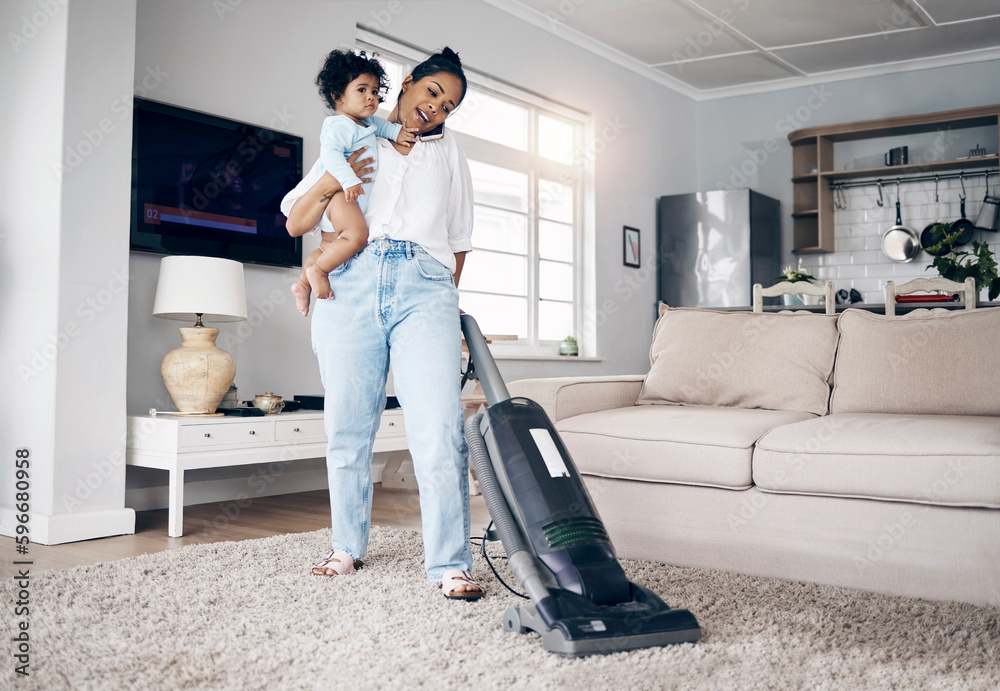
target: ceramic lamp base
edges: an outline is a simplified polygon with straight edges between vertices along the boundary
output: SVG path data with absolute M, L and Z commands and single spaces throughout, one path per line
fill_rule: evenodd
M 161 377 L 178 411 L 186 413 L 214 415 L 218 406 L 233 382 L 236 370 L 235 363 L 231 355 L 215 345 L 219 329 L 204 327 L 180 327 L 183 345 L 165 354 L 161 364 Z

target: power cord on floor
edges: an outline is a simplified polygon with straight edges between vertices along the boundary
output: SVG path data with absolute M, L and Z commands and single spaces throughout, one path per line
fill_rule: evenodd
M 530 599 L 528 596 L 518 592 L 509 585 L 504 580 L 497 571 L 493 565 L 491 559 L 486 550 L 487 536 L 493 526 L 493 520 L 484 532 L 483 537 L 474 537 L 470 538 L 470 542 L 474 543 L 478 541 L 480 543 L 481 553 L 490 569 L 496 578 L 505 588 L 518 597 L 525 599 Z M 503 556 L 494 558 L 507 559 L 507 557 Z

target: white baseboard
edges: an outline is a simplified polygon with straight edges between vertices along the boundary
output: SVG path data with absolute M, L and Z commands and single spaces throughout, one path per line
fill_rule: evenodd
M 45 545 L 54 545 L 135 533 L 135 511 L 130 508 L 121 508 L 50 515 L 32 512 L 29 516 L 30 542 Z M 8 507 L 0 507 L 0 534 L 13 537 L 15 533 L 16 514 L 14 510 Z

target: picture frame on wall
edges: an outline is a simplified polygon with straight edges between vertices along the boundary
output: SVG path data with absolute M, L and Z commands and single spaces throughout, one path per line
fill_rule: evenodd
M 635 228 L 623 226 L 623 260 L 625 266 L 640 268 L 640 230 Z

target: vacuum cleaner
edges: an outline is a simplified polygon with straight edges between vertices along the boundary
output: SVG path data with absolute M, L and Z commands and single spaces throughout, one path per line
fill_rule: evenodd
M 686 609 L 671 609 L 657 594 L 628 580 L 616 556 L 613 545 L 570 456 L 548 416 L 538 404 L 524 397 L 511 398 L 475 319 L 464 313 L 460 318 L 470 357 L 462 380 L 479 379 L 487 401 L 486 411 L 466 419 L 465 435 L 478 482 L 514 576 L 527 593 L 530 603 L 508 608 L 503 616 L 503 630 L 512 633 L 540 633 L 544 649 L 565 656 L 581 656 L 698 641 L 702 632 L 694 615 Z

